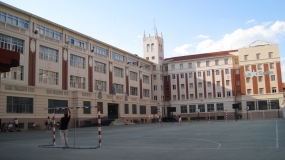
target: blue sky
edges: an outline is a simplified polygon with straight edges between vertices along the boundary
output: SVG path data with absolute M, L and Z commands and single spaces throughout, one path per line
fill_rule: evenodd
M 142 57 L 143 50 L 142 41 L 143 31 L 154 36 L 154 17 L 155 19 L 155 25 L 159 33 L 163 33 L 164 43 L 165 58 L 176 56 L 235 49 L 245 46 L 256 40 L 261 40 L 270 42 L 274 44 L 279 44 L 280 55 L 282 67 L 283 81 L 285 81 L 285 15 L 285 0 L 264 1 L 256 0 L 201 0 L 197 1 L 193 0 L 102 0 L 52 0 L 46 1 L 24 0 L 2 0 L 3 2 L 11 5 L 84 34 Z

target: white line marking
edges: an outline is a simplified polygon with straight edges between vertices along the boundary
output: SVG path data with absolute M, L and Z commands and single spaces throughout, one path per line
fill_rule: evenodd
M 213 149 L 213 150 L 217 149 L 221 150 L 219 149 L 226 149 L 224 150 L 229 149 L 277 149 L 274 147 L 246 147 L 230 148 L 184 148 L 178 147 L 180 148 L 162 147 L 116 147 L 108 146 L 104 145 L 103 149 L 104 147 L 108 148 L 112 148 L 125 149 L 172 149 L 170 150 L 175 149 L 182 149 L 180 150 L 187 149 L 203 150 L 209 149 Z
M 278 128 L 277 119 L 276 122 L 276 148 L 278 148 Z

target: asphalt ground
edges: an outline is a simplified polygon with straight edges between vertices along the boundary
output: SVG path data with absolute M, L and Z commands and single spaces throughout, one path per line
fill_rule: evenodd
M 51 160 L 63 159 L 76 160 L 92 159 L 115 160 L 139 159 L 143 160 L 178 159 L 210 159 L 251 160 L 255 159 L 262 160 L 271 160 L 285 159 L 285 119 L 278 119 L 243 120 L 233 121 L 211 121 L 209 124 L 208 121 L 194 121 L 191 123 L 184 122 L 179 127 L 177 122 L 173 123 L 170 122 L 164 123 L 162 128 L 157 123 L 114 126 L 102 126 L 102 146 L 97 149 L 73 149 L 72 147 L 79 148 L 98 147 L 98 131 L 97 127 L 77 128 L 76 133 L 74 128 L 68 129 L 69 146 L 72 148 L 62 149 L 58 130 L 56 130 L 56 147 L 48 148 L 38 146 L 52 144 L 52 133 L 44 130 L 37 130 L 7 133 L 0 132 L 0 160 L 26 160 L 30 159 Z

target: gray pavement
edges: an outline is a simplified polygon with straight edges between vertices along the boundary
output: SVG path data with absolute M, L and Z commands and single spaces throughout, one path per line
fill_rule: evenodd
M 37 147 L 40 145 L 49 145 L 52 139 L 52 133 L 43 130 L 16 132 L 10 133 L 0 133 L 0 160 L 13 159 L 21 160 L 34 159 L 48 160 L 67 159 L 94 159 L 115 160 L 138 159 L 147 160 L 172 159 L 227 159 L 236 160 L 245 159 L 272 160 L 285 159 L 285 119 L 263 119 L 259 120 L 255 120 L 221 121 L 212 121 L 209 123 L 206 121 L 194 121 L 188 125 L 185 121 L 180 127 L 177 123 L 163 123 L 163 127 L 159 127 L 158 124 L 143 124 L 116 126 L 102 126 L 102 147 L 95 149 L 75 149 L 49 148 Z M 76 140 L 74 142 L 74 128 L 68 129 L 69 145 L 77 147 L 96 147 L 98 143 L 97 127 L 91 127 L 87 128 L 76 128 Z M 56 137 L 57 145 L 61 145 L 58 129 Z

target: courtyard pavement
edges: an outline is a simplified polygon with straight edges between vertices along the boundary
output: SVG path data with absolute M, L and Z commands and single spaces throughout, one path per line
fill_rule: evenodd
M 111 160 L 141 160 L 150 160 L 195 159 L 210 159 L 214 160 L 218 159 L 243 160 L 271 160 L 285 159 L 285 119 L 282 118 L 278 119 L 243 120 L 233 121 L 211 121 L 211 124 L 206 121 L 194 121 L 191 123 L 184 122 L 180 127 L 177 122 L 171 123 L 172 122 L 163 123 L 163 128 L 156 124 L 141 124 L 117 126 L 102 126 L 102 146 L 97 149 L 74 149 L 50 148 L 38 147 L 41 145 L 46 145 L 51 144 L 52 137 L 52 133 L 44 130 L 37 130 L 7 133 L 0 133 L 0 160 L 28 160 L 32 159 L 47 160 L 67 159 L 72 160 L 96 159 Z M 98 134 L 97 127 L 89 127 L 87 128 L 77 128 L 76 131 L 72 128 L 68 129 L 69 147 L 96 147 L 98 144 Z M 59 130 L 56 130 L 56 140 L 57 146 L 61 144 L 59 134 Z

